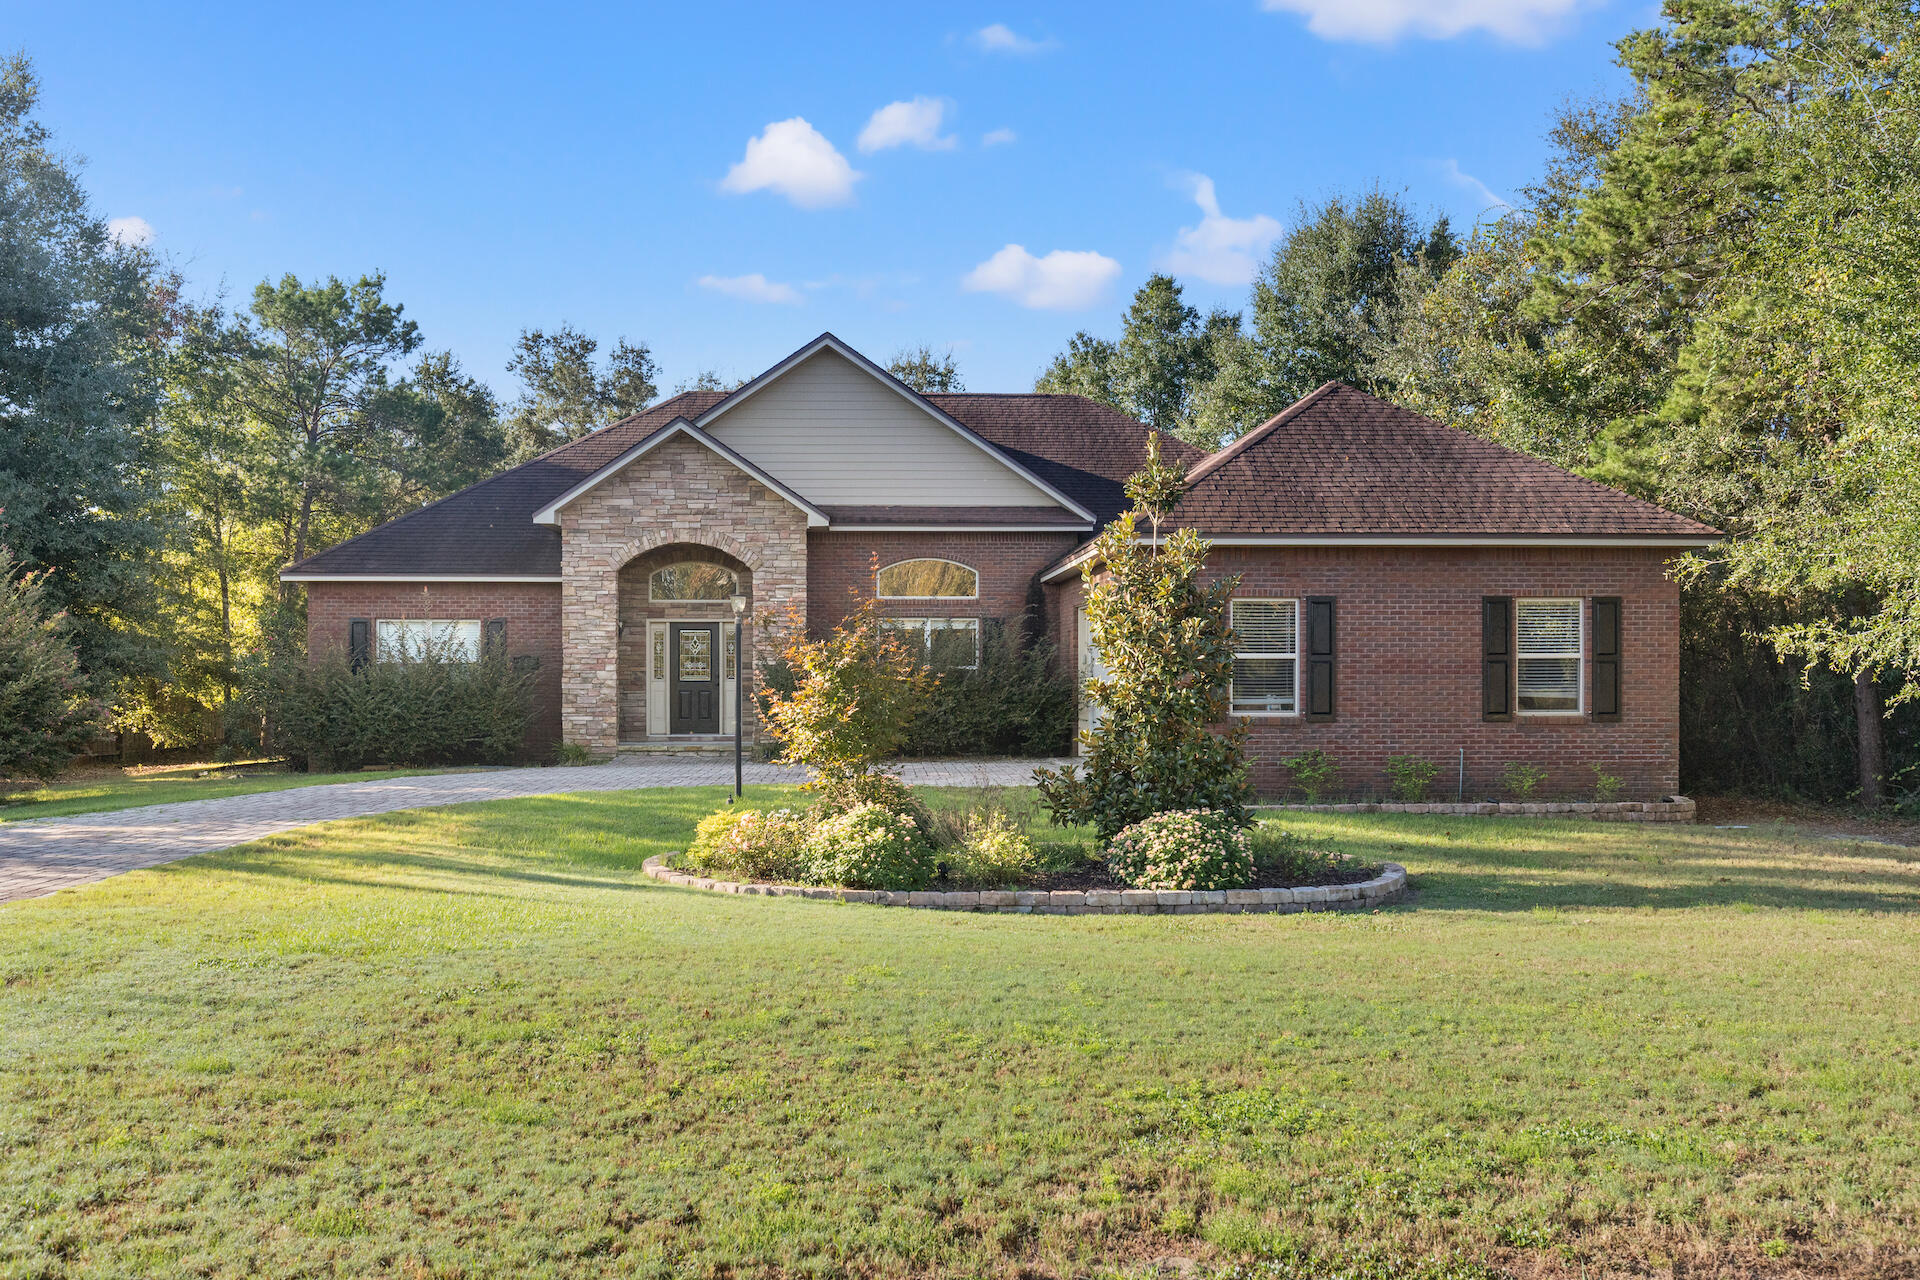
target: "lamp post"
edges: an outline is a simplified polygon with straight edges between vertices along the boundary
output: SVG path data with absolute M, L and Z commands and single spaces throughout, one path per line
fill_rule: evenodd
M 735 594 L 729 598 L 734 617 L 734 634 L 733 639 L 735 699 L 734 717 L 735 725 L 735 799 L 743 797 L 743 697 L 745 660 L 742 625 L 748 601 L 744 595 Z

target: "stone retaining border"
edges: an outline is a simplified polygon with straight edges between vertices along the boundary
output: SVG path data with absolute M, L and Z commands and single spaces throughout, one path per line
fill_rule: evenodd
M 1692 799 L 1676 795 L 1657 802 L 1490 802 L 1468 803 L 1406 803 L 1398 802 L 1254 805 L 1260 811 L 1335 813 L 1396 813 L 1465 816 L 1533 816 L 1583 817 L 1601 821 L 1656 823 L 1663 822 L 1694 822 L 1698 808 Z
M 1357 884 L 1286 889 L 1250 889 L 1215 891 L 1101 890 L 1065 891 L 870 891 L 823 887 L 731 882 L 668 869 L 665 856 L 654 856 L 643 863 L 645 874 L 664 883 L 712 891 L 761 896 L 791 896 L 851 903 L 929 909 L 1007 913 L 1065 915 L 1290 913 L 1294 912 L 1368 909 L 1394 902 L 1405 894 L 1407 875 L 1404 866 L 1384 862 L 1380 876 Z

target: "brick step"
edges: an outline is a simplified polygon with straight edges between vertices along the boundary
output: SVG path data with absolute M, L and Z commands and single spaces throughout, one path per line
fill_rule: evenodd
M 698 740 L 665 740 L 620 744 L 616 749 L 617 758 L 626 759 L 666 758 L 671 759 L 733 759 L 734 747 L 732 741 Z

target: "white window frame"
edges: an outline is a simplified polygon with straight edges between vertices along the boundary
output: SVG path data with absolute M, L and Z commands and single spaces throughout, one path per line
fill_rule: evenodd
M 1513 707 L 1516 715 L 1534 717 L 1580 717 L 1586 713 L 1587 660 L 1586 656 L 1588 620 L 1585 598 L 1555 597 L 1514 597 L 1514 662 Z M 1571 709 L 1529 709 L 1522 706 L 1521 669 L 1527 659 L 1561 659 L 1572 658 L 1575 663 L 1575 706 Z M 1572 605 L 1575 613 L 1577 633 L 1574 650 L 1526 653 L 1522 650 L 1520 616 L 1525 606 L 1546 604 Z
M 725 605 L 732 594 L 741 594 L 740 576 L 738 572 L 726 566 L 706 561 L 678 560 L 658 567 L 648 572 L 648 603 L 655 604 Z M 693 600 L 661 597 L 653 595 L 653 584 L 657 575 L 667 570 L 677 568 L 683 565 L 693 565 L 720 570 L 728 574 L 733 581 L 733 589 L 729 596 L 716 599 Z
M 1240 633 L 1235 628 L 1236 648 L 1233 659 L 1266 660 L 1288 659 L 1293 662 L 1294 678 L 1293 709 L 1241 709 L 1235 705 L 1237 701 L 1229 678 L 1229 711 L 1231 715 L 1244 718 L 1297 718 L 1300 714 L 1300 655 L 1301 603 L 1300 598 L 1234 597 L 1230 602 L 1228 623 L 1232 626 L 1233 610 L 1242 604 L 1291 605 L 1294 613 L 1294 649 L 1290 652 L 1239 649 Z
M 936 623 L 943 629 L 971 630 L 974 638 L 974 662 L 942 669 L 953 670 L 973 670 L 979 667 L 982 654 L 982 633 L 981 620 L 976 617 L 931 617 L 905 616 L 882 618 L 882 628 L 919 634 L 923 652 L 931 659 L 932 648 L 931 635 Z
M 374 621 L 374 662 L 391 662 L 400 660 L 387 653 L 391 642 L 386 636 L 390 628 L 402 628 L 401 645 L 411 645 L 415 641 L 404 633 L 412 630 L 441 629 L 427 632 L 427 637 L 449 639 L 462 643 L 468 655 L 455 660 L 469 662 L 479 662 L 485 642 L 484 623 L 481 619 L 439 619 L 381 618 Z M 464 640 L 454 629 L 471 628 L 471 646 L 464 645 Z
M 875 572 L 875 591 L 877 599 L 892 601 L 929 602 L 952 600 L 975 600 L 979 599 L 980 573 L 974 566 L 942 557 L 926 556 L 912 556 L 880 567 Z M 887 570 L 918 562 L 931 562 L 949 565 L 963 569 L 973 576 L 973 590 L 970 594 L 947 596 L 897 596 L 884 594 L 880 589 L 880 578 Z

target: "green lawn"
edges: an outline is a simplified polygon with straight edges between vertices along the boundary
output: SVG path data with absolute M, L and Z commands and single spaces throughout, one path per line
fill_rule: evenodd
M 1139 1276 L 1168 1255 L 1254 1275 L 1913 1274 L 1920 1257 L 1920 867 L 1912 851 L 1802 839 L 1792 832 L 1411 817 L 1292 815 L 1289 826 L 1414 872 L 1417 903 L 1366 915 L 1065 918 L 967 915 L 719 895 L 655 885 L 638 874 L 642 858 L 677 846 L 719 790 L 548 797 L 339 823 L 0 910 L 0 1276 L 710 1276 Z
M 0 822 L 115 810 L 141 806 L 246 794 L 326 783 L 367 780 L 383 776 L 440 772 L 445 770 L 417 769 L 337 774 L 289 772 L 273 763 L 251 768 L 202 763 L 115 771 L 96 771 L 23 790 L 0 792 Z

